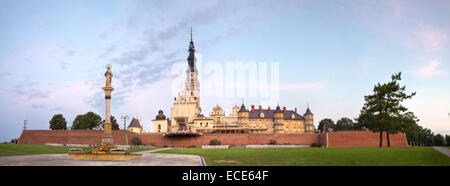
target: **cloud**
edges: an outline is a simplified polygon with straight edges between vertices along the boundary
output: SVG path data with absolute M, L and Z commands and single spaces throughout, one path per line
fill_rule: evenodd
M 445 48 L 449 38 L 447 34 L 442 30 L 434 26 L 430 25 L 420 25 L 417 29 L 415 34 L 417 39 L 422 46 L 423 46 L 426 51 L 431 52 L 438 52 L 444 49 Z
M 17 95 L 14 97 L 16 97 L 21 100 L 26 100 L 30 101 L 38 99 L 43 99 L 48 98 L 48 97 L 51 92 L 51 91 L 42 88 L 42 84 L 36 81 L 22 81 L 11 87 L 7 87 L 2 90 L 12 93 Z
M 133 93 L 155 83 L 175 78 L 169 72 L 171 66 L 180 61 L 186 62 L 189 27 L 194 26 L 194 41 L 204 49 L 211 48 L 219 42 L 249 31 L 260 24 L 267 23 L 267 10 L 276 11 L 283 11 L 292 7 L 281 6 L 276 3 L 262 2 L 244 2 L 240 4 L 224 1 L 202 3 L 195 5 L 182 1 L 177 3 L 162 1 L 139 1 L 135 8 L 134 13 L 125 18 L 99 34 L 99 38 L 110 43 L 101 48 L 98 56 L 98 60 L 115 65 L 113 84 L 116 90 L 114 94 L 118 104 L 123 103 L 134 95 Z M 227 27 L 221 32 L 203 37 L 195 37 L 195 28 L 210 27 L 225 23 Z M 93 107 L 101 109 L 104 107 L 101 92 L 97 92 L 89 102 Z M 192 8 L 180 11 L 180 5 L 187 3 Z M 100 87 L 101 83 L 90 83 L 93 88 Z M 101 76 L 98 82 L 104 82 Z M 187 36 L 180 39 L 180 35 Z M 175 12 L 168 15 L 167 12 Z
M 323 89 L 326 87 L 326 83 L 322 82 L 313 82 L 311 83 L 300 83 L 284 84 L 280 84 L 280 91 L 296 91 L 300 92 L 309 91 L 318 91 Z
M 34 109 L 44 108 L 47 106 L 44 104 L 33 104 L 30 106 Z
M 439 69 L 438 68 L 439 64 L 440 66 L 440 62 L 436 60 L 430 60 L 427 64 L 414 73 L 417 77 L 425 78 L 432 77 L 440 75 L 446 74 L 446 72 Z

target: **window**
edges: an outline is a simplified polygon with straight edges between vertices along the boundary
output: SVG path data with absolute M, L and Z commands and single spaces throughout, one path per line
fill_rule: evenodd
M 158 129 L 161 129 L 161 124 L 158 124 Z

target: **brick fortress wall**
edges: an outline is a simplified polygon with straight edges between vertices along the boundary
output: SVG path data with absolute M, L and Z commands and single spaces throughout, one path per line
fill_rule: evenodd
M 351 131 L 342 131 L 340 132 L 334 132 L 328 133 L 328 147 L 379 147 L 379 138 L 380 140 L 379 132 L 373 132 Z M 391 146 L 408 146 L 406 135 L 403 133 L 398 133 L 396 134 L 390 134 L 390 142 Z M 383 146 L 387 146 L 387 139 L 385 131 L 383 134 Z
M 132 132 L 128 132 L 128 144 L 130 144 L 134 137 L 139 137 L 144 145 L 149 145 L 175 147 L 187 147 L 193 145 L 198 147 L 209 144 L 210 140 L 216 139 L 220 140 L 222 145 L 233 145 L 238 146 L 256 144 L 267 144 L 272 140 L 276 140 L 277 144 L 290 144 L 309 145 L 313 143 L 319 143 L 324 144 L 325 139 L 323 134 L 205 134 L 201 136 L 193 137 L 165 137 L 161 134 L 156 133 L 138 134 Z M 19 144 L 43 144 L 47 143 L 68 144 L 100 144 L 103 131 L 95 130 L 23 130 L 19 140 Z M 378 146 L 379 140 L 379 133 L 351 131 L 353 132 L 334 132 L 328 133 L 328 143 L 329 147 L 351 147 Z M 391 143 L 392 146 L 407 146 L 406 136 L 402 133 L 390 135 Z M 124 145 L 124 131 L 120 130 L 112 130 L 114 144 L 120 145 Z M 386 143 L 385 134 L 383 142 Z

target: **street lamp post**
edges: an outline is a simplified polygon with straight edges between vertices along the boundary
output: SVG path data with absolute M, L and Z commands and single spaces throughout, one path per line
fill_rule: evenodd
M 125 143 L 124 143 L 128 149 L 128 142 L 127 133 L 126 124 L 126 120 L 130 117 L 126 116 L 121 116 L 121 119 L 125 120 L 124 121 L 124 139 Z

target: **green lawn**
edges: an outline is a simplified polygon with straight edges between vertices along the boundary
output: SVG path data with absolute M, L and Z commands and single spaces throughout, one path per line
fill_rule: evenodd
M 232 165 L 243 166 L 278 166 L 276 165 L 285 166 L 450 166 L 450 158 L 443 154 L 429 147 L 393 147 L 389 148 L 367 147 L 361 148 L 291 148 L 279 149 L 275 148 L 267 149 L 251 149 L 241 148 L 219 149 L 183 148 L 170 149 L 154 153 L 188 154 L 199 155 L 204 158 L 208 166 L 228 166 Z
M 0 144 L 0 156 L 22 155 L 43 154 L 55 154 L 68 153 L 69 148 L 75 148 L 73 147 L 55 146 L 39 145 L 17 144 Z M 129 152 L 137 152 L 141 151 L 157 149 L 158 148 L 149 147 L 145 147 L 143 148 L 131 148 L 130 147 Z M 87 147 L 83 147 L 83 149 L 87 149 Z

